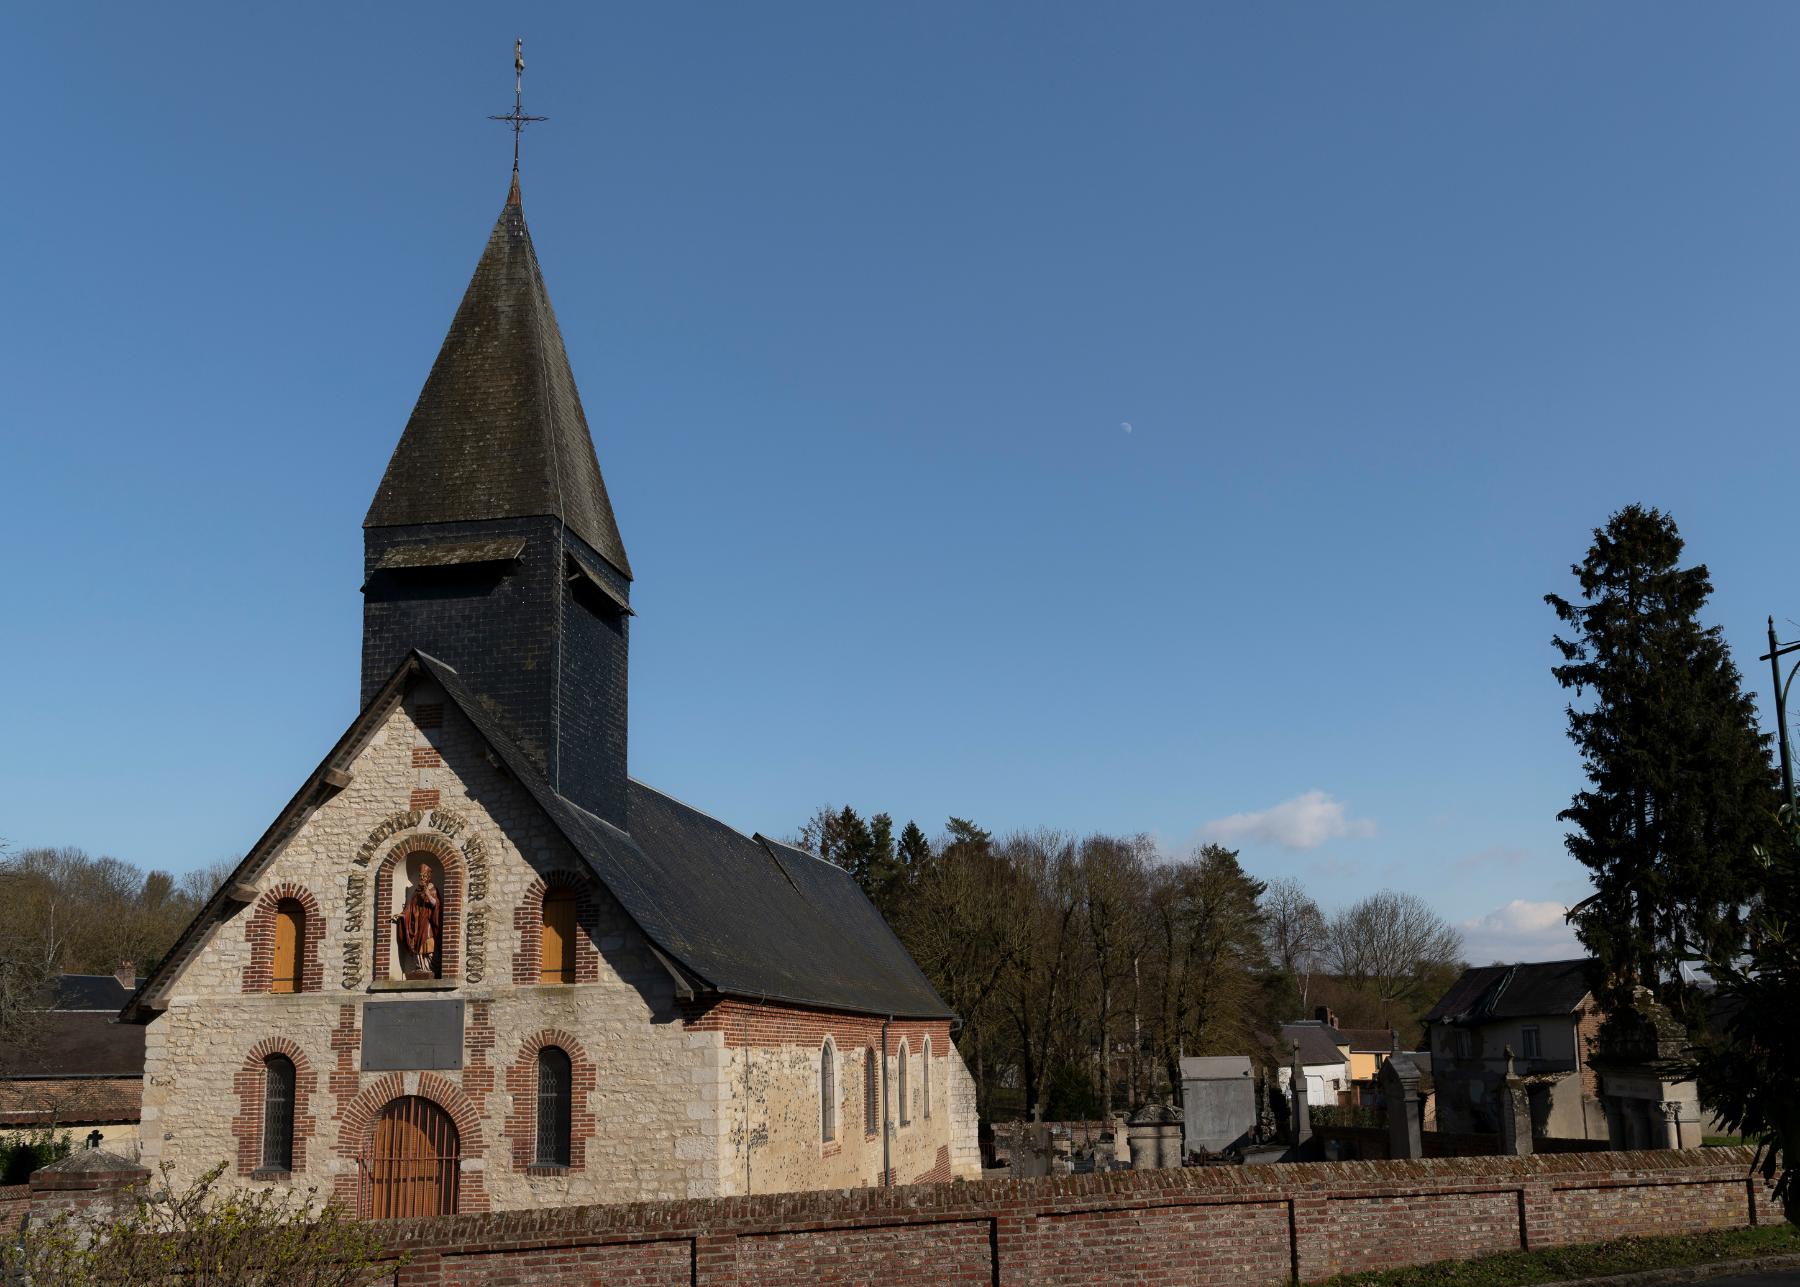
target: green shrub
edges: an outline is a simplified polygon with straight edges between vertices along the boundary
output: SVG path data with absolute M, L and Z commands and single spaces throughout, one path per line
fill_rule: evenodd
M 67 1132 L 47 1127 L 30 1131 L 9 1142 L 0 1142 L 0 1185 L 17 1185 L 27 1183 L 32 1172 L 68 1155 L 72 1148 L 72 1140 Z

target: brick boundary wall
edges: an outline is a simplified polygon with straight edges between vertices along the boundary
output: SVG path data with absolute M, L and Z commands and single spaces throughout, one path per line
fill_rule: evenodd
M 16 1232 L 28 1211 L 30 1199 L 29 1184 L 23 1185 L 0 1186 L 0 1236 L 9 1236 Z
M 1335 1274 L 1643 1234 L 1740 1227 L 1770 1218 L 1768 1189 L 1752 1171 L 1750 1148 L 1200 1168 L 568 1208 L 548 1208 L 392 1222 L 388 1249 L 413 1257 L 394 1279 L 399 1287 L 589 1287 L 594 1284 L 772 1287 L 821 1281 L 1015 1285 L 1114 1282 L 1254 1285 L 1320 1281 Z

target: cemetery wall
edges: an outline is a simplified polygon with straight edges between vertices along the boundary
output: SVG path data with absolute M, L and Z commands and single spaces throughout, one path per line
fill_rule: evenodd
M 596 1282 L 716 1287 L 824 1281 L 1015 1284 L 1094 1282 L 1277 1284 L 1506 1250 L 1603 1240 L 1629 1233 L 1672 1233 L 1739 1226 L 1779 1218 L 1745 1148 L 1198 1168 L 508 1212 L 394 1223 L 389 1248 L 412 1256 L 396 1277 L 398 1287 L 586 1286 Z

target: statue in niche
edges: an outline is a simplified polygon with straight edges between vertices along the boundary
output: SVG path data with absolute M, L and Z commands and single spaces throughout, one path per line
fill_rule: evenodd
M 401 967 L 405 978 L 411 980 L 440 978 L 440 960 L 441 904 L 431 865 L 422 861 L 414 872 L 401 913 L 393 918 L 398 941 Z

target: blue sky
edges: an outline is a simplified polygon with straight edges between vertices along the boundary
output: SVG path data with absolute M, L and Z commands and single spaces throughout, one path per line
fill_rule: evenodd
M 1585 888 L 1554 817 L 1580 782 L 1552 679 L 1545 591 L 1563 591 L 1593 527 L 1633 500 L 1669 508 L 1719 586 L 1712 610 L 1756 686 L 1763 615 L 1800 619 L 1787 542 L 1800 347 L 1800 9 L 1773 4 L 1434 5 L 711 5 L 145 9 L 15 5 L 0 20 L 12 64 L 0 322 L 0 533 L 12 554 L 0 664 L 0 833 L 14 845 L 71 844 L 176 871 L 244 850 L 342 730 L 356 703 L 361 518 L 506 191 L 510 46 L 527 37 L 527 107 L 553 118 L 526 136 L 525 202 L 634 567 L 633 772 L 743 827 L 787 834 L 826 800 L 921 820 L 1155 833 L 1172 850 L 1223 835 L 1259 875 L 1300 875 L 1329 908 L 1385 885 L 1419 891 L 1469 932 L 1475 958 L 1560 950 L 1553 912 Z

